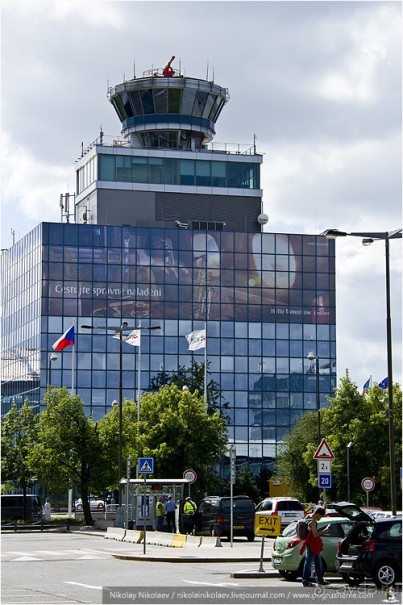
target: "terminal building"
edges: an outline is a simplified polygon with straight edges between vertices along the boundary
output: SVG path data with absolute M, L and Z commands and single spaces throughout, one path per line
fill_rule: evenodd
M 138 390 L 147 391 L 151 378 L 161 371 L 172 372 L 194 360 L 202 364 L 206 352 L 209 378 L 219 383 L 229 419 L 229 443 L 236 446 L 237 462 L 246 462 L 253 470 L 274 463 L 278 446 L 300 415 L 325 405 L 336 384 L 335 272 L 334 243 L 321 236 L 263 232 L 268 217 L 263 213 L 260 174 L 263 157 L 254 146 L 215 144 L 215 123 L 229 99 L 228 90 L 209 80 L 188 77 L 172 67 L 174 57 L 161 69 L 154 69 L 109 89 L 108 98 L 121 122 L 121 135 L 109 138 L 101 132 L 93 144 L 84 149 L 75 164 L 76 188 L 74 196 L 61 195 L 61 223 L 43 223 L 2 253 L 2 414 L 26 399 L 40 412 L 46 385 L 73 387 L 95 419 L 102 417 L 117 398 L 121 378 L 124 398 L 136 401 Z M 129 328 L 142 327 L 140 365 L 137 348 L 123 344 L 122 361 L 113 329 L 127 322 Z M 75 345 L 55 354 L 51 346 L 71 324 L 75 326 Z M 185 336 L 195 330 L 206 328 L 206 348 L 190 352 Z M 93 325 L 93 330 L 82 329 L 81 325 Z M 146 330 L 159 325 L 160 331 Z

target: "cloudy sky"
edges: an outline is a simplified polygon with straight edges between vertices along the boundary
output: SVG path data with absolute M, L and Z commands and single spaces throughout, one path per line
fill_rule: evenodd
M 328 227 L 349 231 L 391 231 L 401 227 L 401 149 L 401 56 L 401 2 L 295 1 L 230 2 L 46 1 L 2 1 L 2 183 L 2 248 L 8 247 L 41 221 L 60 221 L 59 193 L 75 191 L 74 164 L 82 149 L 97 137 L 101 126 L 105 135 L 120 135 L 120 124 L 106 96 L 107 88 L 153 67 L 162 67 L 173 54 L 185 75 L 201 78 L 214 75 L 215 82 L 229 89 L 231 98 L 217 124 L 216 142 L 251 144 L 256 134 L 258 152 L 264 154 L 262 173 L 264 211 L 270 216 L 266 231 L 318 234 Z M 337 242 L 337 325 L 339 378 L 348 370 L 359 389 L 371 375 L 376 383 L 387 375 L 386 352 L 385 247 L 383 241 L 364 248 L 359 238 L 349 237 Z M 401 239 L 391 242 L 391 267 L 394 379 L 401 383 L 401 307 Z

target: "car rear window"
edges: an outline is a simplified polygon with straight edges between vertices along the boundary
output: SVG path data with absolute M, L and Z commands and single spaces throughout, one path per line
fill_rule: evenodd
M 279 500 L 277 509 L 280 511 L 303 511 L 304 509 L 303 505 L 298 501 L 280 501 Z
M 378 534 L 378 539 L 397 539 L 395 538 L 401 539 L 402 535 L 402 524 L 400 523 L 396 523 L 386 528 Z
M 259 511 L 271 511 L 273 508 L 273 501 L 270 501 L 269 500 L 261 502 L 257 509 Z
M 233 507 L 234 512 L 249 512 L 254 509 L 254 505 L 252 501 L 248 500 L 234 500 L 234 509 Z M 222 513 L 226 514 L 230 514 L 230 500 L 223 500 L 221 503 L 221 509 Z

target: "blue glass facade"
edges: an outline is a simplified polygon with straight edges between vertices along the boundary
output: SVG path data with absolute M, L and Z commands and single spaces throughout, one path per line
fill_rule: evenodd
M 74 384 L 88 411 L 98 418 L 104 415 L 118 395 L 119 377 L 119 341 L 103 328 L 89 332 L 80 328 L 83 323 L 113 328 L 127 320 L 129 327 L 159 325 L 160 332 L 144 332 L 141 347 L 141 390 L 147 389 L 152 376 L 161 370 L 174 371 L 181 365 L 189 366 L 192 356 L 184 335 L 207 325 L 207 354 L 211 378 L 220 385 L 230 421 L 229 438 L 236 444 L 238 456 L 261 461 L 275 457 L 277 444 L 303 412 L 316 410 L 316 374 L 307 356 L 312 351 L 320 360 L 320 387 L 321 405 L 326 407 L 326 395 L 331 395 L 336 384 L 334 243 L 322 237 L 263 233 L 204 232 L 188 230 L 92 225 L 43 223 L 2 256 L 3 288 L 3 414 L 17 395 L 17 402 L 28 396 L 33 405 L 41 406 L 43 393 L 48 381 L 52 345 L 73 322 L 77 330 L 74 365 Z M 135 401 L 137 390 L 137 348 L 123 344 L 123 396 Z M 54 386 L 72 385 L 73 347 L 57 353 L 57 360 L 51 362 L 51 381 Z M 195 360 L 202 362 L 204 353 L 203 349 L 193 352 Z

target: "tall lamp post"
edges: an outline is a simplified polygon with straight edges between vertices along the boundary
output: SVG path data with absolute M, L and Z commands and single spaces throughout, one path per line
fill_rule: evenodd
M 118 465 L 118 470 L 119 502 L 119 506 L 122 506 L 121 489 L 120 479 L 124 476 L 122 475 L 123 469 L 123 416 L 122 412 L 123 406 L 123 351 L 122 344 L 125 339 L 124 334 L 127 330 L 161 330 L 160 326 L 156 326 L 129 328 L 128 323 L 123 321 L 119 327 L 98 326 L 88 325 L 83 325 L 80 327 L 84 329 L 113 331 L 115 336 L 119 339 L 119 397 L 118 401 L 119 409 L 119 442 Z M 140 359 L 140 345 L 139 343 L 138 378 L 139 381 L 141 376 Z M 139 421 L 139 404 L 140 386 L 138 385 L 137 418 Z
M 48 360 L 47 379 L 47 385 L 51 386 L 51 368 L 52 362 L 57 360 L 58 359 L 56 354 L 54 353 L 53 353 L 49 356 Z
M 363 238 L 362 243 L 366 246 L 370 245 L 375 241 L 385 241 L 385 253 L 386 263 L 385 267 L 386 279 L 386 320 L 387 342 L 387 365 L 388 387 L 388 415 L 389 437 L 389 459 L 390 473 L 391 505 L 392 513 L 395 514 L 397 509 L 395 466 L 394 414 L 393 403 L 392 338 L 390 300 L 390 262 L 389 239 L 402 239 L 402 227 L 393 231 L 387 232 L 353 232 L 349 233 L 333 229 L 326 230 L 321 234 L 329 239 L 335 239 L 339 237 L 352 236 Z
M 350 450 L 353 445 L 353 441 L 350 441 L 347 446 L 346 450 L 347 456 L 347 502 L 350 502 Z
M 311 362 L 315 360 L 316 384 L 316 406 L 317 410 L 318 432 L 318 444 L 322 443 L 321 442 L 321 429 L 320 406 L 320 362 L 319 357 L 315 356 L 313 352 L 311 352 L 306 356 Z
M 122 420 L 123 387 L 122 357 L 122 350 L 123 334 L 128 328 L 127 322 L 122 322 L 122 324 L 118 327 L 99 326 L 87 325 L 81 325 L 82 329 L 114 331 L 119 340 L 119 397 L 118 401 L 119 409 L 119 439 L 118 462 L 118 478 L 119 500 L 119 506 L 122 505 L 120 480 L 122 477 L 122 453 L 123 449 Z

